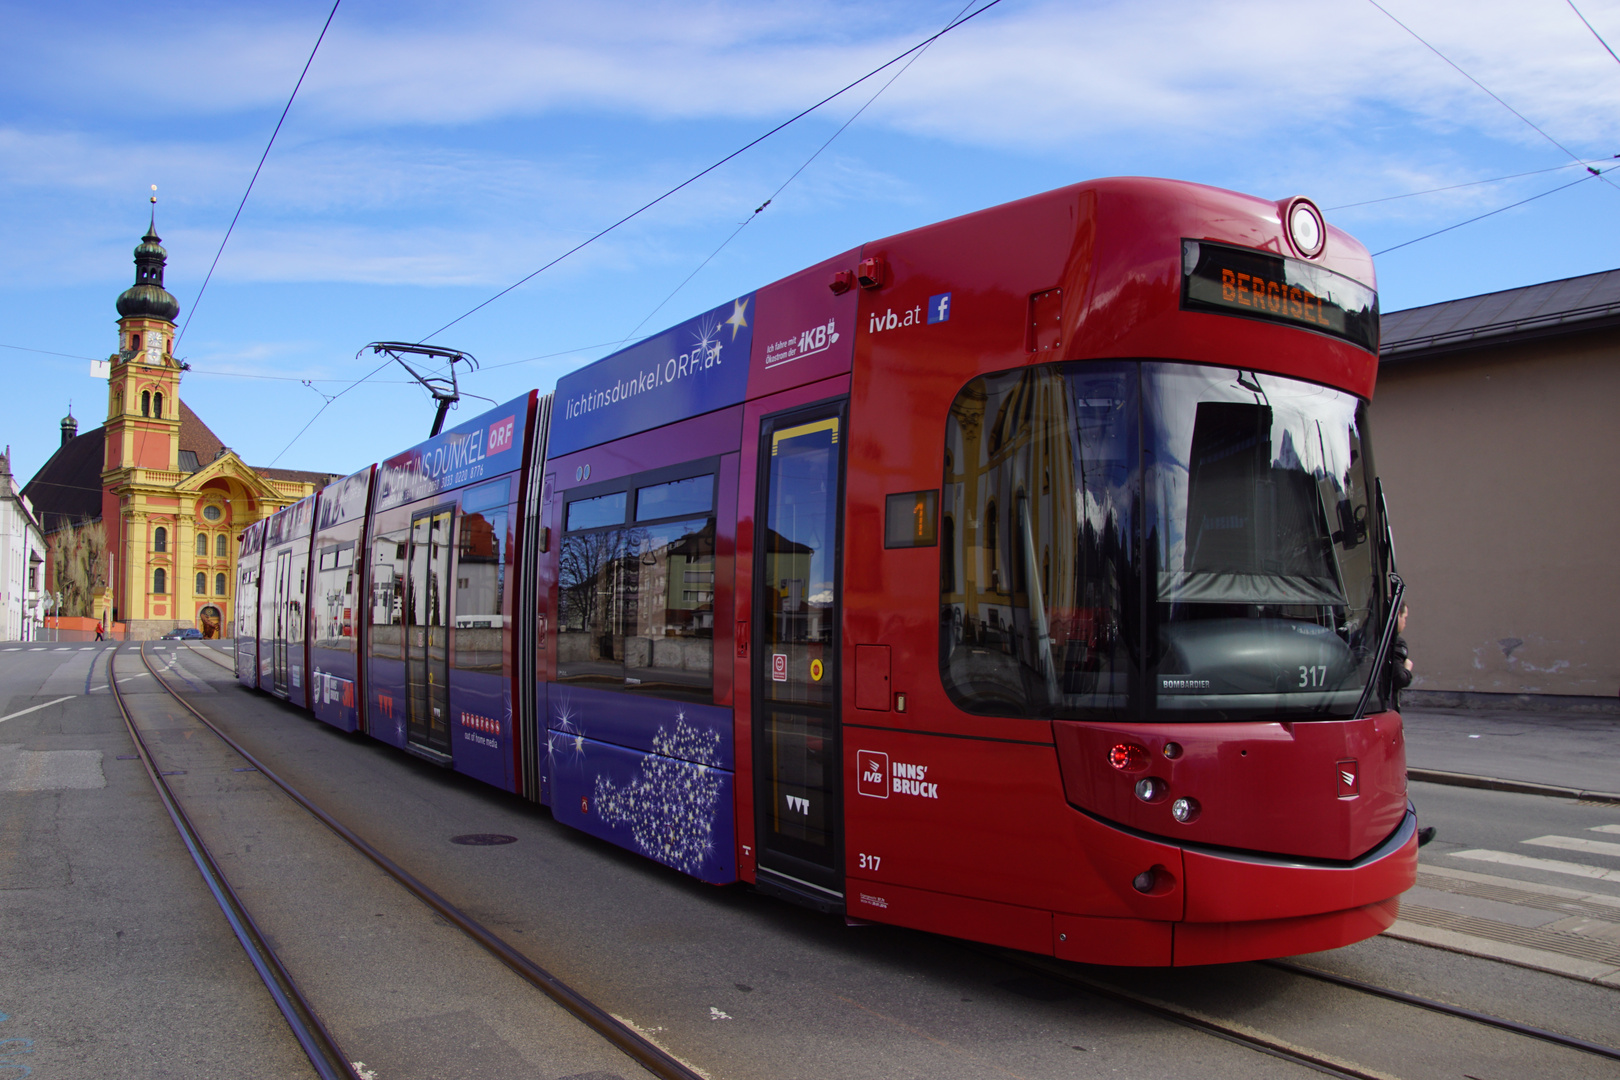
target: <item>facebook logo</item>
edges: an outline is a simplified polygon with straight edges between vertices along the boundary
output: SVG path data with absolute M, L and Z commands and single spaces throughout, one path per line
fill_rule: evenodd
M 932 324 L 948 321 L 950 317 L 951 303 L 951 293 L 932 295 L 928 301 L 928 312 L 927 323 Z

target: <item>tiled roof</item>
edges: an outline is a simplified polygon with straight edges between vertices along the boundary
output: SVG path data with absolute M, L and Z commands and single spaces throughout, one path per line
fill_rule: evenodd
M 105 428 L 99 427 L 70 440 L 59 448 L 22 490 L 35 507 L 42 528 L 48 532 L 85 519 L 99 520 L 102 512 L 101 473 L 105 450 Z
M 1383 314 L 1381 321 L 1380 359 L 1384 362 L 1408 360 L 1486 344 L 1501 344 L 1620 325 L 1620 270 L 1613 270 Z
M 290 482 L 311 483 L 318 490 L 341 478 L 343 474 L 249 466 L 258 474 L 266 479 Z
M 181 423 L 179 435 L 179 449 L 194 451 L 200 465 L 205 466 L 216 458 L 225 448 L 223 443 L 183 400 L 179 403 Z

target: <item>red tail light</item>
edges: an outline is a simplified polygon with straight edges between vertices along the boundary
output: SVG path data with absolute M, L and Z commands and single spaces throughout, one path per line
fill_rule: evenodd
M 1134 772 L 1146 768 L 1149 758 L 1147 749 L 1135 744 L 1118 743 L 1112 747 L 1108 756 L 1109 763 L 1113 768 L 1123 771 Z

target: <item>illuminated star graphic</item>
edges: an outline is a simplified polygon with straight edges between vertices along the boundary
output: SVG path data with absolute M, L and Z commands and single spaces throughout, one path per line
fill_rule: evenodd
M 747 328 L 746 311 L 747 299 L 736 299 L 734 303 L 734 310 L 729 319 L 725 320 L 725 324 L 732 326 L 732 339 L 734 342 L 738 332 L 743 328 Z
M 652 752 L 641 759 L 639 776 L 621 787 L 599 773 L 595 780 L 593 804 L 600 818 L 612 828 L 628 824 L 634 849 L 684 873 L 698 875 L 715 850 L 715 821 L 721 810 L 720 734 L 691 724 L 680 711 L 673 732 L 660 725 L 652 741 Z

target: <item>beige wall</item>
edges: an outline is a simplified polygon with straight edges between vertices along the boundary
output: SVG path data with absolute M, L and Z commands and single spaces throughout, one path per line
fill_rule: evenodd
M 1382 365 L 1372 407 L 1373 454 L 1388 497 L 1401 573 L 1406 578 L 1412 613 L 1406 636 L 1415 662 L 1415 690 L 1615 697 L 1620 691 L 1620 363 L 1620 336 L 1611 331 Z

